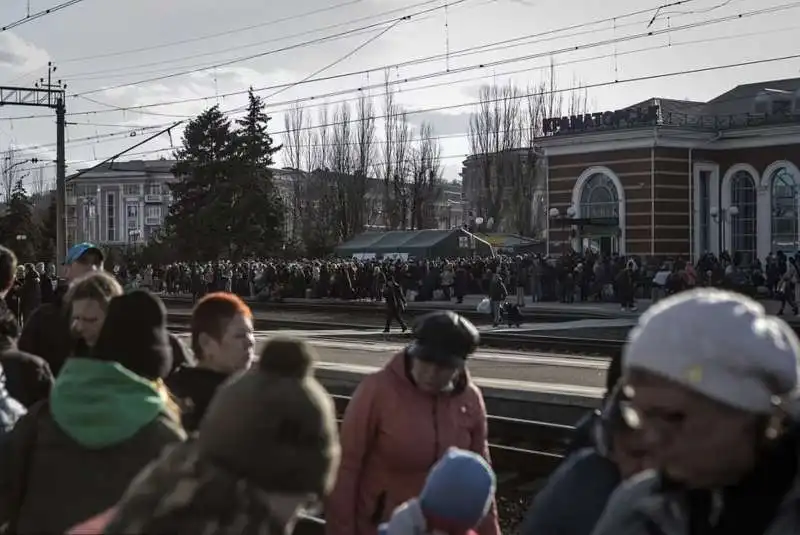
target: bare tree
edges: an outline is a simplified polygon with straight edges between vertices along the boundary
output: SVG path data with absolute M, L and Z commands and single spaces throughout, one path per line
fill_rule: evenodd
M 326 169 L 328 164 L 328 149 L 330 141 L 330 135 L 329 114 L 327 104 L 320 108 L 318 115 L 318 124 L 316 128 L 316 134 L 311 147 L 314 153 L 313 160 L 314 162 L 312 166 L 315 169 Z
M 411 229 L 418 229 L 431 228 L 435 220 L 435 214 L 434 205 L 440 198 L 442 194 L 441 181 L 442 168 L 441 161 L 441 146 L 433 134 L 432 126 L 427 122 L 422 124 L 419 135 L 412 150 L 411 165 L 412 180 L 410 186 Z
M 328 154 L 329 161 L 327 167 L 330 172 L 330 177 L 335 196 L 337 237 L 343 240 L 349 239 L 353 232 L 351 225 L 354 211 L 362 209 L 360 199 L 357 206 L 353 206 L 353 178 L 352 174 L 353 166 L 351 146 L 353 137 L 350 105 L 343 101 L 334 113 L 334 124 L 331 135 L 331 143 Z
M 551 61 L 550 67 L 543 79 L 536 84 L 528 86 L 526 104 L 524 138 L 525 155 L 522 167 L 522 180 L 514 184 L 512 191 L 513 207 L 511 211 L 515 230 L 521 234 L 536 233 L 546 228 L 546 212 L 545 187 L 546 175 L 539 159 L 535 146 L 538 139 L 544 135 L 543 127 L 545 119 L 559 117 L 564 113 L 565 101 L 567 114 L 572 115 L 588 113 L 588 91 L 579 81 L 575 80 L 565 100 L 565 92 L 560 89 L 556 75 L 555 64 Z
M 394 99 L 394 91 L 390 83 L 390 75 L 388 69 L 385 74 L 383 111 L 384 119 L 383 138 L 384 136 L 383 162 L 381 167 L 378 171 L 383 178 L 383 208 L 382 213 L 385 224 L 392 229 L 400 227 L 397 207 L 394 201 L 394 189 L 393 184 L 395 156 L 395 138 L 398 109 Z
M 310 147 L 304 146 L 307 119 L 304 108 L 297 103 L 284 115 L 285 138 L 283 146 L 288 167 L 296 169 L 301 169 L 305 160 L 303 154 L 305 150 L 310 150 Z
M 393 144 L 392 153 L 393 157 L 392 168 L 392 199 L 396 224 L 394 228 L 406 229 L 409 223 L 410 207 L 410 200 L 408 184 L 408 180 L 410 173 L 410 162 L 412 134 L 406 111 L 399 111 L 394 122 L 394 131 L 392 135 Z
M 304 213 L 304 201 L 307 175 L 302 169 L 303 164 L 310 158 L 311 148 L 305 141 L 308 120 L 304 109 L 297 102 L 294 107 L 287 112 L 284 117 L 285 134 L 284 147 L 287 160 L 287 166 L 293 169 L 290 179 L 288 206 L 289 216 L 288 226 L 292 240 L 296 241 L 301 239 L 302 214 Z
M 8 203 L 14 186 L 19 179 L 22 171 L 21 167 L 24 161 L 21 157 L 22 155 L 12 144 L 4 153 L 0 153 L 0 186 L 0 192 L 3 196 L 3 202 Z
M 369 216 L 374 210 L 369 201 L 371 197 L 370 185 L 371 181 L 369 174 L 373 166 L 375 155 L 375 148 L 376 126 L 375 111 L 372 100 L 363 94 L 357 103 L 356 116 L 355 142 L 352 158 L 354 166 L 353 186 L 351 194 L 353 204 L 359 206 L 353 213 L 352 229 L 356 232 L 361 232 L 368 223 Z
M 470 117 L 469 136 L 471 153 L 477 161 L 480 171 L 478 202 L 478 214 L 486 221 L 487 228 L 501 228 L 507 188 L 519 171 L 520 148 L 522 140 L 523 115 L 521 111 L 520 92 L 512 83 L 503 86 L 491 85 L 483 87 L 480 92 L 478 110 Z

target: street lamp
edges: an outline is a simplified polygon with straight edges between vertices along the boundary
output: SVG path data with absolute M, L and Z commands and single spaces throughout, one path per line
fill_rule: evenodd
M 710 207 L 709 214 L 712 218 L 719 226 L 719 241 L 718 248 L 720 254 L 725 250 L 726 240 L 725 234 L 726 224 L 730 224 L 733 218 L 739 215 L 739 208 L 736 206 L 731 206 L 727 208 Z

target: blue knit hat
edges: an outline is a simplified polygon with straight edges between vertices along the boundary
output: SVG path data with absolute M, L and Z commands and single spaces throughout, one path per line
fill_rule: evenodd
M 451 447 L 430 471 L 419 499 L 422 511 L 429 527 L 451 534 L 467 533 L 478 525 L 490 508 L 496 490 L 496 479 L 493 470 L 481 456 L 471 452 Z

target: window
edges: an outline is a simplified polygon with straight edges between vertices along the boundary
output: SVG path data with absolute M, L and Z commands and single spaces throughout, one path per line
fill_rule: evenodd
M 772 252 L 783 251 L 791 254 L 798 249 L 798 219 L 796 199 L 796 193 L 797 189 L 794 177 L 787 168 L 782 167 L 773 172 L 770 178 L 772 195 L 771 218 Z
M 606 174 L 598 173 L 591 176 L 585 183 L 581 192 L 580 207 L 580 218 L 609 219 L 618 219 L 619 215 L 619 199 L 616 187 L 612 180 Z
M 771 113 L 775 115 L 789 115 L 791 112 L 792 104 L 792 100 L 789 98 L 776 98 L 772 100 L 772 106 Z
M 145 208 L 145 215 L 148 225 L 153 225 L 160 224 L 161 220 L 161 205 L 147 205 Z
M 740 253 L 742 265 L 750 264 L 756 257 L 756 232 L 757 210 L 756 190 L 754 178 L 746 171 L 738 171 L 731 180 L 731 206 L 736 206 L 740 212 L 735 216 L 731 216 L 730 220 L 732 253 Z
M 138 203 L 126 203 L 126 217 L 127 221 L 126 228 L 130 230 L 133 229 L 140 229 L 139 218 L 139 207 Z
M 106 203 L 107 215 L 106 213 L 107 220 L 106 224 L 107 230 L 107 241 L 111 242 L 116 241 L 116 216 L 115 203 L 116 199 L 114 193 L 109 193 L 107 196 Z
M 161 184 L 156 182 L 148 182 L 146 185 L 146 195 L 161 195 L 162 191 Z
M 140 195 L 141 189 L 139 184 L 125 184 L 124 187 L 124 194 L 127 196 L 136 196 Z
M 699 199 L 700 203 L 699 216 L 699 227 L 700 231 L 699 250 L 703 253 L 710 251 L 711 240 L 710 237 L 711 222 L 710 213 L 710 189 L 711 171 L 701 171 L 699 174 Z

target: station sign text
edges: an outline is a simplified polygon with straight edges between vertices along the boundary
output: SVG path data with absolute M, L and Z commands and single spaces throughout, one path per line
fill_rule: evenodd
M 627 128 L 656 125 L 659 117 L 660 107 L 655 105 L 644 108 L 630 108 L 614 111 L 610 111 L 545 119 L 543 123 L 543 130 L 545 135 L 569 133 L 575 133 L 599 129 Z

